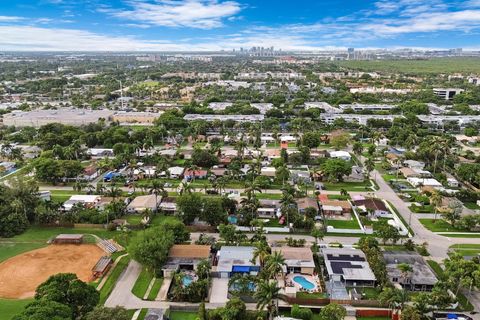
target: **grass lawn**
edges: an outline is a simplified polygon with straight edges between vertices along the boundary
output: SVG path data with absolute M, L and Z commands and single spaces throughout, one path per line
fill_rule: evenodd
M 29 303 L 35 300 L 33 299 L 12 300 L 8 299 L 0 299 L 0 318 L 6 320 L 10 319 L 17 314 L 23 311 L 24 307 Z
M 380 294 L 381 290 L 377 288 L 368 288 L 364 287 L 366 288 L 356 288 L 357 292 L 361 294 L 362 294 L 363 297 L 369 300 L 373 300 L 377 299 L 379 294 Z M 347 288 L 347 292 L 349 289 L 353 289 L 351 288 Z
M 278 200 L 280 200 L 282 198 L 282 194 L 263 193 L 257 193 L 256 195 L 258 199 Z M 242 195 L 244 195 L 243 193 Z
M 466 230 L 458 228 L 452 226 L 444 220 L 442 219 L 437 219 L 436 221 L 432 219 L 419 219 L 423 226 L 427 228 L 429 230 L 433 232 L 448 232 L 448 231 L 452 232 L 456 231 L 463 232 L 468 232 L 468 230 Z
M 147 298 L 147 300 L 151 301 L 155 300 L 158 295 L 158 294 L 163 283 L 163 278 L 156 278 L 151 290 Z
M 480 206 L 479 206 L 474 202 L 465 202 L 464 205 L 466 207 L 469 209 L 476 210 L 480 210 Z
M 476 232 L 478 233 L 471 232 L 473 233 L 467 234 L 452 234 L 444 235 L 440 234 L 440 235 L 452 238 L 480 238 L 480 233 Z
M 329 219 L 327 223 L 330 226 L 332 226 L 337 229 L 360 229 L 359 223 L 358 222 L 356 218 L 354 218 L 350 220 L 337 220 Z
M 325 182 L 324 185 L 325 189 L 331 191 L 341 191 L 339 190 L 344 189 L 347 191 L 364 191 L 370 187 L 371 185 L 369 181 L 365 181 L 367 182 L 339 182 L 335 183 Z
M 412 212 L 417 213 L 434 213 L 434 209 L 432 205 L 424 205 L 418 206 L 414 204 L 412 204 L 409 208 Z
M 163 222 L 170 221 L 175 221 L 179 220 L 179 218 L 174 216 L 164 215 L 156 215 L 152 218 L 151 223 L 154 226 L 162 224 Z
M 115 231 L 110 231 L 103 229 L 92 228 L 88 229 L 79 228 L 47 227 L 32 226 L 25 232 L 21 234 L 8 239 L 0 238 L 0 240 L 19 242 L 44 243 L 53 237 L 59 234 L 76 234 L 80 233 L 85 234 L 94 234 L 103 238 L 112 238 L 118 233 Z
M 138 320 L 144 320 L 147 314 L 148 310 L 149 309 L 141 309 L 141 311 L 137 319 Z
M 435 261 L 431 260 L 425 260 L 432 269 L 434 271 L 438 278 L 442 278 L 444 273 L 443 269 L 441 268 L 440 264 Z
M 33 250 L 43 247 L 47 245 L 46 243 L 4 243 L 0 242 L 0 262 L 1 262 L 22 253 Z
M 137 225 L 141 223 L 143 217 L 140 215 L 134 214 L 130 214 L 125 216 L 122 218 L 126 219 L 129 224 Z
M 397 178 L 397 176 L 393 174 L 383 174 L 382 177 L 387 183 L 392 180 L 396 180 Z
M 197 319 L 198 315 L 196 312 L 192 312 L 176 311 L 171 311 L 169 316 L 170 320 L 193 320 Z
M 479 255 L 480 253 L 480 244 L 457 244 L 452 246 L 449 248 L 453 250 L 458 253 L 459 253 L 463 256 L 472 256 Z
M 296 294 L 296 298 L 303 299 L 317 299 L 328 298 L 328 295 L 325 293 L 319 293 L 321 292 L 315 293 L 301 292 L 297 292 Z
M 131 257 L 128 256 L 121 258 L 119 262 L 110 274 L 104 285 L 100 291 L 100 300 L 98 304 L 103 305 L 112 291 L 117 281 L 121 274 L 126 268 L 129 262 L 130 262 L 130 258 Z
M 154 276 L 152 273 L 147 271 L 146 268 L 143 268 L 142 271 L 136 281 L 131 291 L 136 296 L 142 300 L 147 290 L 150 283 Z
M 329 194 L 327 196 L 329 200 L 349 200 L 350 198 L 350 196 L 349 195 L 343 196 L 345 195 Z

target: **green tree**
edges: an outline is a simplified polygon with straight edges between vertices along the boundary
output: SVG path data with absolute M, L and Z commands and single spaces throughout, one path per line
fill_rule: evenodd
M 191 224 L 195 218 L 203 216 L 202 207 L 202 199 L 200 195 L 196 193 L 185 193 L 177 197 L 176 203 L 179 212 L 183 220 L 187 224 Z
M 327 177 L 328 181 L 339 181 L 339 182 L 343 181 L 343 176 L 351 174 L 352 168 L 351 163 L 341 159 L 329 159 L 324 162 L 321 168 L 323 172 Z
M 84 320 L 130 320 L 131 318 L 128 311 L 125 308 L 121 307 L 110 308 L 104 307 L 96 307 L 95 309 L 88 313 L 87 314 L 84 318 Z
M 277 281 L 260 280 L 257 285 L 257 290 L 254 295 L 254 297 L 257 302 L 256 308 L 259 310 L 267 309 L 267 316 L 269 320 L 273 319 L 274 314 L 277 312 L 276 303 L 278 301 L 280 288 L 277 285 Z
M 169 251 L 173 244 L 175 239 L 172 231 L 168 231 L 161 227 L 154 227 L 146 230 L 143 235 L 139 235 L 133 239 L 128 247 L 128 251 L 130 252 L 134 259 L 149 269 L 158 273 L 166 262 Z
M 72 315 L 72 310 L 69 305 L 64 304 L 54 301 L 46 299 L 36 300 L 33 302 L 28 304 L 22 312 L 18 315 L 14 316 L 12 320 L 41 320 L 45 319 L 58 320 L 65 320 L 74 319 Z
M 387 221 L 382 220 L 377 223 L 375 227 L 375 233 L 374 231 L 375 236 L 381 239 L 382 239 L 383 244 L 386 244 L 391 239 L 392 243 L 396 243 L 400 238 L 400 236 L 399 231 L 395 227 L 390 225 Z
M 225 209 L 224 211 L 222 200 L 220 197 L 205 197 L 203 200 L 203 212 L 202 216 L 204 220 L 208 223 L 213 226 L 218 226 L 218 225 L 227 221 L 227 213 Z
M 321 320 L 343 320 L 346 316 L 346 311 L 345 307 L 342 306 L 335 303 L 331 303 L 326 306 L 322 308 L 321 309 L 319 315 L 319 316 Z
M 37 287 L 35 295 L 35 300 L 48 300 L 57 302 L 69 306 L 72 312 L 73 318 L 82 317 L 89 312 L 98 304 L 99 298 L 99 293 L 95 288 L 84 282 L 78 279 L 76 275 L 71 273 L 60 273 L 50 277 L 44 282 Z

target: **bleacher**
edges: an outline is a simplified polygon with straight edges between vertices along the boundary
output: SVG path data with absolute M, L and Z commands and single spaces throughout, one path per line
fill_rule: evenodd
M 104 239 L 98 242 L 97 243 L 98 246 L 107 253 L 112 254 L 118 251 L 118 248 L 108 240 L 104 240 Z

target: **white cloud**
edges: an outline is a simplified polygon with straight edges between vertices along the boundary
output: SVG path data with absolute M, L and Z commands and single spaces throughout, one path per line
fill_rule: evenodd
M 17 22 L 23 20 L 23 18 L 22 17 L 14 16 L 0 16 L 0 23 L 9 22 Z
M 127 2 L 132 9 L 130 10 L 123 10 L 108 8 L 105 7 L 98 10 L 117 18 L 134 21 L 138 23 L 148 24 L 156 26 L 177 27 L 187 27 L 205 29 L 210 29 L 222 26 L 222 19 L 231 17 L 241 11 L 241 7 L 237 2 L 233 1 L 203 0 L 158 0 L 152 3 L 144 0 L 131 0 Z

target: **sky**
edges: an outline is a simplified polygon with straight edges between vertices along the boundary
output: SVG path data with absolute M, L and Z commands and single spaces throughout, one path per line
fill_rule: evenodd
M 5 51 L 209 51 L 228 50 L 260 46 L 286 50 L 328 50 L 352 47 L 360 49 L 384 48 L 389 49 L 405 48 L 434 49 L 461 48 L 473 50 L 480 50 L 480 0 L 379 0 L 375 1 L 361 0 L 129 0 L 0 0 L 0 50 Z

